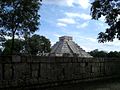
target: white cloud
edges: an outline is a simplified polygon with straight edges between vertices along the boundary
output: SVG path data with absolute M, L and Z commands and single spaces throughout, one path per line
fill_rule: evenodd
M 78 0 L 79 5 L 84 9 L 87 9 L 90 5 L 89 0 Z M 77 3 L 77 2 L 76 1 L 76 3 Z
M 112 42 L 107 42 L 102 45 L 112 46 L 119 47 L 120 45 L 120 41 L 118 39 L 114 39 L 114 41 Z
M 92 37 L 80 36 L 78 35 L 77 37 L 83 40 L 87 40 L 89 42 L 97 42 L 97 41 L 96 37 Z
M 80 29 L 78 28 L 84 28 L 88 26 L 88 22 L 84 22 L 84 23 L 76 26 L 76 28 Z
M 51 46 L 53 46 L 56 42 L 55 41 L 51 41 Z
M 66 6 L 73 7 L 75 3 L 76 4 L 80 6 L 82 7 L 80 8 L 87 9 L 90 5 L 89 0 L 43 0 L 43 2 L 41 3 L 45 4 L 49 4 L 62 6 Z
M 90 20 L 91 18 L 91 16 L 87 14 L 83 13 L 80 14 L 80 13 L 66 12 L 65 14 L 67 17 L 74 18 L 78 18 L 78 17 L 85 20 Z
M 24 39 L 23 36 L 19 37 L 20 36 L 15 35 L 15 39 Z M 7 39 L 11 39 L 13 38 L 9 36 L 5 36 L 6 39 L 9 40 Z
M 105 22 L 105 17 L 103 16 L 101 16 L 99 20 L 103 22 Z
M 69 6 L 73 6 L 74 0 L 63 0 L 66 1 L 67 5 Z
M 42 3 L 42 4 L 46 4 L 55 5 L 64 5 L 63 2 L 63 0 L 43 0 Z
M 80 17 L 80 14 L 78 13 L 67 12 L 64 14 L 68 17 L 73 17 L 71 18 Z
M 95 24 L 96 28 L 96 31 L 105 32 L 106 29 L 110 27 L 106 24 L 107 23 L 97 21 Z
M 43 2 L 41 3 L 45 4 L 49 4 L 62 6 L 69 6 L 69 7 L 73 6 L 74 0 L 43 0 Z
M 91 16 L 87 14 L 83 13 L 80 15 L 80 18 L 86 20 L 90 20 L 91 18 Z
M 85 39 L 90 41 L 93 42 L 97 42 L 96 38 L 95 38 L 87 37 L 89 38 L 85 38 Z
M 58 26 L 63 26 L 63 27 L 67 26 L 67 24 L 58 22 L 57 25 Z
M 74 19 L 70 18 L 60 18 L 62 19 L 58 19 L 58 23 L 71 24 L 75 24 L 76 23 Z
M 54 36 L 58 38 L 62 36 L 58 34 L 53 34 Z
M 94 50 L 93 49 L 87 46 L 81 46 L 81 48 L 87 52 Z
M 117 20 L 117 21 L 120 20 L 120 15 L 118 15 Z

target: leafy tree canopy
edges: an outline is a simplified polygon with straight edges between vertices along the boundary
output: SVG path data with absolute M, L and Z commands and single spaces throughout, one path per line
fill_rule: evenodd
M 108 57 L 108 58 L 112 57 L 116 58 L 120 57 L 120 52 L 114 51 L 107 52 L 105 51 L 100 51 L 97 49 L 94 50 L 88 53 L 94 57 L 102 57 L 100 58 Z
M 40 1 L 42 0 L 38 1 L 40 0 L 0 0 L 0 35 L 4 36 L 8 36 L 12 37 L 11 50 L 15 49 L 14 48 L 14 41 L 15 35 L 21 36 L 26 32 L 31 33 L 35 32 L 38 28 L 38 24 L 39 24 L 38 20 L 40 16 L 38 15 L 38 11 L 40 7 Z M 1 39 L 4 37 L 0 37 Z
M 50 40 L 43 36 L 40 36 L 36 34 L 34 35 L 33 36 L 29 38 L 27 42 L 28 42 L 28 45 L 27 45 L 29 49 L 27 49 L 27 47 L 25 48 L 30 51 L 29 52 L 33 55 L 35 55 L 39 52 L 40 53 L 44 53 L 42 52 L 46 53 L 50 52 L 50 49 L 51 45 Z
M 51 45 L 50 40 L 43 36 L 37 35 L 36 34 L 30 37 L 26 40 L 23 40 L 15 39 L 14 44 L 15 45 L 13 50 L 14 52 L 14 54 L 27 54 L 36 55 L 39 53 L 37 52 L 42 53 L 44 53 L 42 52 L 46 53 L 50 52 L 51 48 L 50 50 Z M 5 43 L 3 43 L 3 45 L 4 49 L 2 53 L 2 55 L 9 55 L 10 53 L 12 40 L 10 38 L 8 41 L 7 39 Z
M 93 4 L 92 2 L 91 12 L 92 18 L 98 20 L 102 15 L 105 16 L 105 20 L 106 20 L 105 22 L 111 27 L 107 28 L 105 32 L 100 32 L 98 37 L 98 41 L 100 42 L 104 42 L 103 43 L 107 41 L 112 41 L 116 38 L 118 38 L 120 41 L 120 0 L 94 0 Z
M 108 53 L 104 51 L 100 51 L 97 49 L 94 50 L 90 52 L 89 51 L 90 55 L 92 55 L 94 57 L 107 57 L 107 55 Z
M 24 41 L 17 39 L 15 39 L 14 42 L 14 49 L 13 50 L 14 54 L 20 54 L 20 51 L 23 49 Z M 3 43 L 3 45 L 4 49 L 2 53 L 2 55 L 10 55 L 11 53 L 11 47 L 12 43 L 11 45 L 12 41 L 10 38 L 8 41 L 7 39 L 5 43 Z

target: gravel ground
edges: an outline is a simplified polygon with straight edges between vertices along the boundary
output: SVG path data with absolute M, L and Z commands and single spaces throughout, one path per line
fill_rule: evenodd
M 103 81 L 98 81 L 92 82 L 82 83 L 69 85 L 54 87 L 53 87 L 45 89 L 43 90 L 120 90 L 120 80 L 104 80 L 106 81 L 101 80 Z

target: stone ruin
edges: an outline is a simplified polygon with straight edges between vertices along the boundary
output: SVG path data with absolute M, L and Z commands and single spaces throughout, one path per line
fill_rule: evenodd
M 61 36 L 63 37 L 59 37 L 59 41 L 57 43 L 56 41 L 56 45 L 55 43 L 52 47 L 51 53 L 50 51 L 50 56 L 60 56 L 75 57 L 84 57 L 91 58 L 92 56 L 86 52 L 84 51 L 86 50 L 84 50 L 78 45 L 73 41 L 72 37 L 68 36 Z

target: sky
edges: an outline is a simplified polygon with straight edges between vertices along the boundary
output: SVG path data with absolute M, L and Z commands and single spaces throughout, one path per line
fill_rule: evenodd
M 52 45 L 59 41 L 59 37 L 64 36 L 71 36 L 73 37 L 73 41 L 79 45 L 82 48 L 88 52 L 89 51 L 97 49 L 99 50 L 108 51 L 120 51 L 120 40 L 119 42 L 116 38 L 113 42 L 102 43 L 98 43 L 97 37 L 99 32 L 104 32 L 105 30 L 108 26 L 105 22 L 105 20 L 103 16 L 98 20 L 93 20 L 91 19 L 90 10 L 91 5 L 90 3 L 94 0 L 43 0 L 42 5 L 40 9 L 39 14 L 41 15 L 39 29 L 36 33 L 40 35 L 42 35 L 50 39 Z

